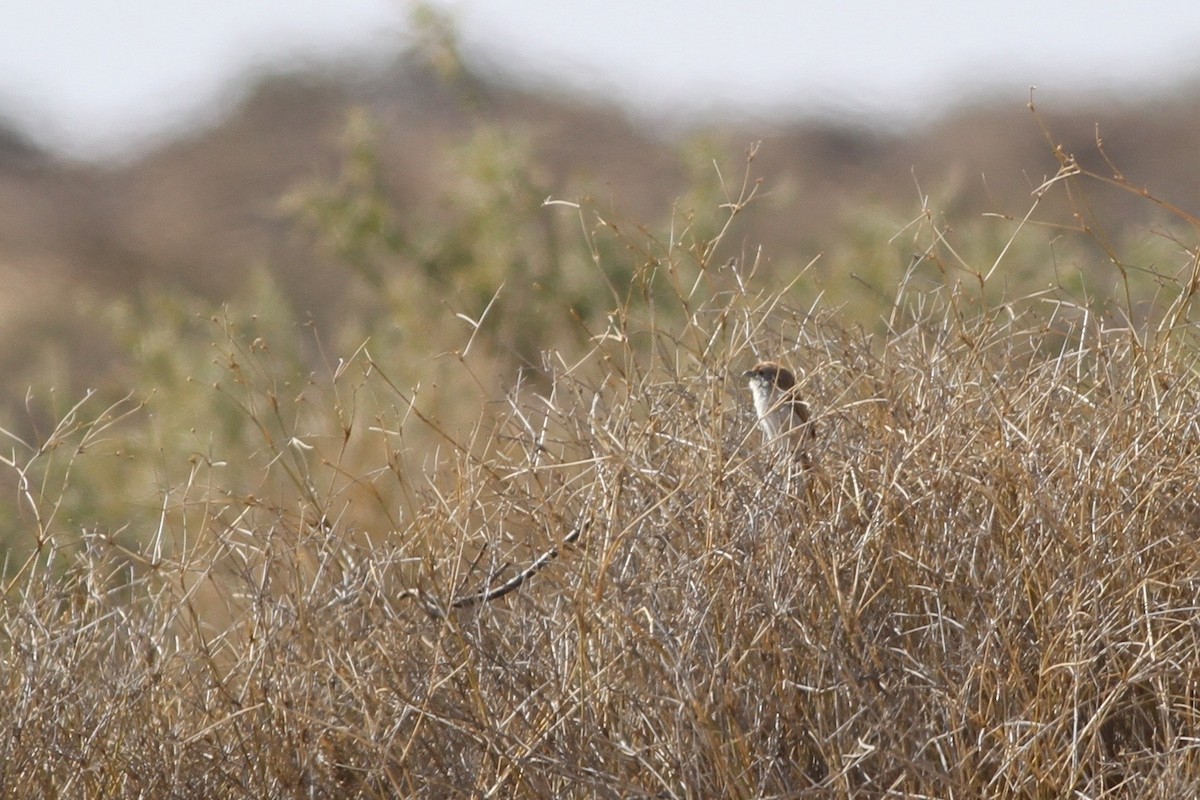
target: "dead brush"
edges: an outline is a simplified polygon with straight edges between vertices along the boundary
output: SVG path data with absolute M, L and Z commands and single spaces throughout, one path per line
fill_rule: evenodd
M 463 437 L 448 432 L 366 347 L 305 389 L 314 399 L 287 408 L 274 381 L 246 378 L 244 408 L 255 415 L 264 474 L 255 491 L 222 486 L 204 471 L 166 496 L 157 533 L 132 544 L 116 535 L 72 536 L 68 522 L 51 517 L 56 485 L 34 481 L 46 459 L 73 454 L 103 423 L 5 458 L 40 529 L 32 555 L 6 569 L 0 614 L 6 723 L 0 737 L 0 785 L 7 796 L 398 797 L 1190 796 L 1199 786 L 1200 571 L 1195 346 L 1189 315 L 1199 262 L 1193 247 L 1162 313 L 1137 325 L 1055 294 L 991 302 L 991 273 L 955 263 L 948 233 L 923 215 L 920 266 L 960 277 L 928 291 L 915 265 L 884 328 L 872 333 L 839 324 L 837 312 L 792 307 L 786 287 L 763 290 L 756 256 L 716 265 L 720 239 L 637 244 L 646 259 L 633 287 L 614 287 L 616 309 L 580 355 L 547 354 L 541 385 L 517 388 Z M 760 442 L 740 374 L 763 355 L 789 360 L 820 428 L 811 475 L 795 482 Z M 732 220 L 758 191 L 747 179 L 725 206 Z M 412 427 L 425 431 L 421 471 L 411 469 Z M 589 241 L 613 228 L 580 208 Z M 1071 161 L 1047 190 L 1078 175 Z

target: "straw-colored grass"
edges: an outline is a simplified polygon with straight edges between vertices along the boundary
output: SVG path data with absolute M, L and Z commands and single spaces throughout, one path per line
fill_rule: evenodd
M 1188 316 L 1197 273 L 1194 253 L 1181 255 L 1182 276 L 1159 295 L 1162 307 L 1134 325 L 1049 294 L 994 303 L 966 283 L 898 290 L 889 323 L 875 335 L 848 326 L 837 313 L 793 308 L 787 291 L 757 290 L 753 263 L 717 259 L 718 238 L 646 265 L 632 290 L 580 355 L 547 354 L 541 384 L 516 388 L 462 435 L 449 430 L 391 375 L 387 360 L 367 346 L 300 386 L 283 384 L 264 361 L 270 342 L 230 340 L 219 390 L 237 395 L 261 470 L 252 490 L 220 483 L 220 466 L 197 458 L 189 475 L 163 490 L 159 527 L 136 536 L 94 528 L 72 532 L 53 515 L 65 468 L 41 469 L 47 458 L 74 460 L 120 433 L 120 406 L 87 420 L 83 407 L 50 438 L 7 455 L 33 541 L 28 555 L 10 559 L 3 582 L 0 789 L 5 796 L 128 797 L 1185 797 L 1200 793 L 1200 507 L 1195 347 Z M 756 433 L 740 371 L 765 355 L 793 366 L 818 422 L 816 466 L 801 476 Z M 525 581 L 499 597 L 488 595 L 524 573 Z

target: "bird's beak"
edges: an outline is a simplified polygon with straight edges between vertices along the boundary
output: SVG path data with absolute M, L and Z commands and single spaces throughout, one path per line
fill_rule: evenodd
M 755 373 L 754 370 L 748 370 L 744 372 L 743 371 L 742 376 L 744 378 L 748 378 L 752 377 Z

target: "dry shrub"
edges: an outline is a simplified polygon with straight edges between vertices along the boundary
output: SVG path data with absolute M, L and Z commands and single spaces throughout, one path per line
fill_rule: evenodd
M 310 400 L 295 413 L 249 345 L 229 361 L 261 439 L 262 474 L 255 494 L 227 486 L 199 467 L 166 494 L 158 530 L 133 542 L 92 530 L 59 554 L 67 534 L 53 521 L 55 486 L 29 480 L 56 448 L 41 446 L 9 461 L 38 535 L 31 556 L 8 566 L 2 612 L 5 724 L 0 740 L 0 785 L 7 796 L 385 797 L 1186 796 L 1200 788 L 1197 746 L 1200 572 L 1195 351 L 1188 315 L 1198 269 L 1194 249 L 1179 280 L 1162 279 L 1159 309 L 1134 324 L 1055 294 L 995 302 L 984 274 L 946 265 L 954 250 L 927 214 L 922 261 L 966 278 L 927 291 L 907 281 L 885 330 L 876 335 L 840 325 L 837 313 L 792 308 L 787 290 L 761 290 L 756 259 L 717 260 L 721 239 L 630 242 L 642 265 L 585 354 L 547 354 L 540 385 L 517 388 L 464 437 L 447 432 L 365 347 L 304 389 Z M 821 432 L 813 470 L 799 476 L 756 434 L 739 373 L 760 356 L 781 357 L 797 370 Z M 90 424 L 64 426 L 55 442 L 73 458 L 107 431 L 115 409 Z M 735 216 L 756 190 L 748 181 L 726 207 Z M 590 238 L 613 228 L 580 208 Z M 423 430 L 416 455 L 406 431 Z M 1079 173 L 1066 158 L 1059 182 Z M 363 527 L 384 517 L 391 530 Z

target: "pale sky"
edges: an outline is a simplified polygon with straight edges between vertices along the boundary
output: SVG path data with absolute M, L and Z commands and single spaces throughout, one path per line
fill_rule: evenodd
M 690 118 L 746 112 L 853 117 L 883 123 L 908 121 L 984 92 L 1020 105 L 1034 83 L 1047 103 L 1093 89 L 1124 97 L 1200 78 L 1200 7 L 1191 0 L 1110 3 L 1078 0 L 1014 0 L 1001 4 L 922 0 L 888 4 L 872 0 L 753 0 L 712 6 L 681 0 L 433 0 L 456 20 L 466 54 L 476 65 L 531 81 L 548 82 L 617 100 L 641 115 Z M 59 152 L 93 158 L 130 152 L 129 141 L 202 123 L 233 98 L 246 75 L 264 67 L 386 57 L 405 45 L 410 2 L 403 0 L 0 0 L 0 115 Z

